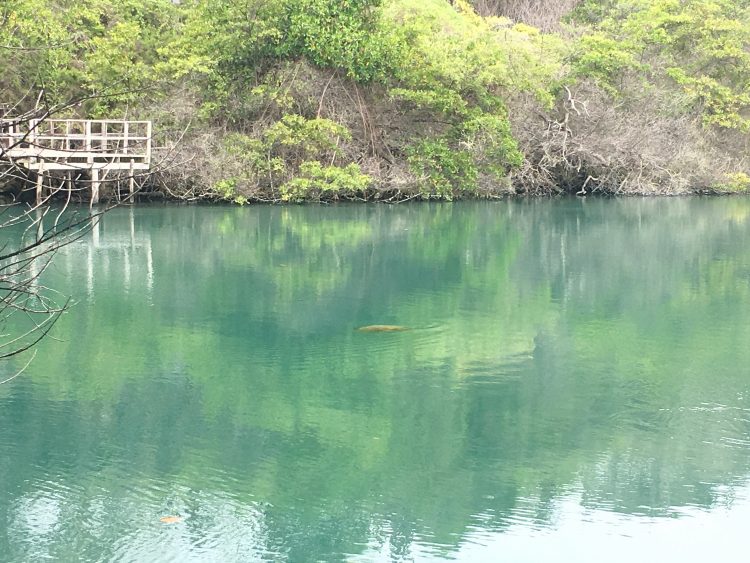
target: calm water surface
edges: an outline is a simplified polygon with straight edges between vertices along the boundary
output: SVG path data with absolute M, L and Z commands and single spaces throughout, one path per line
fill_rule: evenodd
M 462 561 L 745 561 L 750 491 L 750 199 L 690 199 L 569 200 L 438 205 L 294 207 L 135 207 L 110 212 L 96 231 L 59 254 L 45 281 L 78 301 L 42 347 L 27 373 L 0 388 L 0 561 L 369 561 L 454 559 Z M 396 323 L 412 330 L 396 333 L 361 333 L 357 326 Z M 0 380 L 25 361 L 0 365 Z M 159 519 L 171 515 L 183 520 L 167 525 Z

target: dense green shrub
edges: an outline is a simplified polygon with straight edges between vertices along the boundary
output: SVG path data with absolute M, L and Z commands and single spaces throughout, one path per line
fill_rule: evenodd
M 733 193 L 745 193 L 750 192 L 750 175 L 743 172 L 737 172 L 733 173 L 725 174 L 723 181 L 715 186 L 714 187 L 717 191 Z
M 288 201 L 299 202 L 307 200 L 336 199 L 343 195 L 351 197 L 364 193 L 373 181 L 369 176 L 362 174 L 358 165 L 354 163 L 341 167 L 331 165 L 327 166 L 317 161 L 308 161 L 301 164 L 297 175 L 280 187 L 282 201 Z
M 321 118 L 307 119 L 298 115 L 290 114 L 273 123 L 256 136 L 234 133 L 224 138 L 223 149 L 233 162 L 232 176 L 223 178 L 213 185 L 214 195 L 221 199 L 236 201 L 239 196 L 245 200 L 261 191 L 269 191 L 275 196 L 278 191 L 278 198 L 285 201 L 298 201 L 314 194 L 316 199 L 323 197 L 336 196 L 341 192 L 357 193 L 363 191 L 370 183 L 370 179 L 359 172 L 359 168 L 355 163 L 341 168 L 333 165 L 333 160 L 342 154 L 337 144 L 352 137 L 345 127 L 330 120 Z M 332 163 L 327 166 L 321 164 L 320 159 Z
M 454 150 L 445 139 L 428 139 L 423 140 L 408 148 L 408 161 L 412 170 L 417 177 L 422 195 L 427 198 L 435 197 L 447 200 L 451 200 L 462 192 L 470 192 L 477 189 L 478 170 L 470 153 L 465 150 Z

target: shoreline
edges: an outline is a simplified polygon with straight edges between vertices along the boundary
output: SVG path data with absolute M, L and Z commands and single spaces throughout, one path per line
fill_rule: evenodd
M 746 196 L 750 195 L 749 191 L 723 191 L 711 189 L 684 192 L 641 192 L 611 193 L 599 191 L 594 193 L 581 194 L 568 192 L 550 193 L 504 193 L 495 195 L 479 196 L 474 194 L 450 198 L 423 196 L 421 193 L 398 198 L 366 197 L 347 197 L 306 199 L 298 201 L 285 201 L 281 199 L 251 199 L 240 203 L 227 199 L 206 197 L 202 198 L 184 198 L 172 196 L 160 191 L 137 191 L 132 198 L 115 199 L 110 196 L 103 197 L 97 207 L 139 204 L 227 206 L 238 207 L 265 205 L 270 206 L 344 205 L 371 204 L 396 205 L 408 203 L 448 203 L 538 200 L 569 199 L 583 200 L 588 199 L 626 199 L 639 198 L 646 199 L 669 198 L 708 198 Z M 12 205 L 22 203 L 32 203 L 32 199 L 27 196 L 19 198 L 13 196 L 12 192 L 1 192 L 0 197 L 0 205 Z M 75 196 L 70 203 L 78 206 L 91 205 L 87 199 Z M 66 197 L 62 194 L 48 203 L 54 204 L 64 201 Z

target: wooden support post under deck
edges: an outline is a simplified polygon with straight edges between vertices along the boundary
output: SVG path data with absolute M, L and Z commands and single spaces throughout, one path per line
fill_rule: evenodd
M 131 197 L 132 197 L 135 191 L 134 168 L 134 160 L 130 158 L 129 180 L 129 193 Z

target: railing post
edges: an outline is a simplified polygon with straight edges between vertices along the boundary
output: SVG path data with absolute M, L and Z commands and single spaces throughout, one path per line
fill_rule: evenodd
M 84 139 L 85 149 L 89 154 L 92 150 L 91 127 L 91 121 L 84 121 Z M 87 162 L 92 163 L 93 161 L 93 156 L 89 155 L 88 156 Z
M 152 138 L 152 122 L 148 120 L 147 125 L 147 131 L 146 152 L 146 156 L 145 161 L 148 167 L 150 167 L 151 160 Z
M 31 119 L 28 123 L 28 128 L 27 143 L 32 151 L 30 151 L 33 155 L 33 151 L 38 150 L 36 140 L 38 121 L 37 119 Z M 32 165 L 36 162 L 36 157 L 30 156 L 29 160 L 29 164 Z

